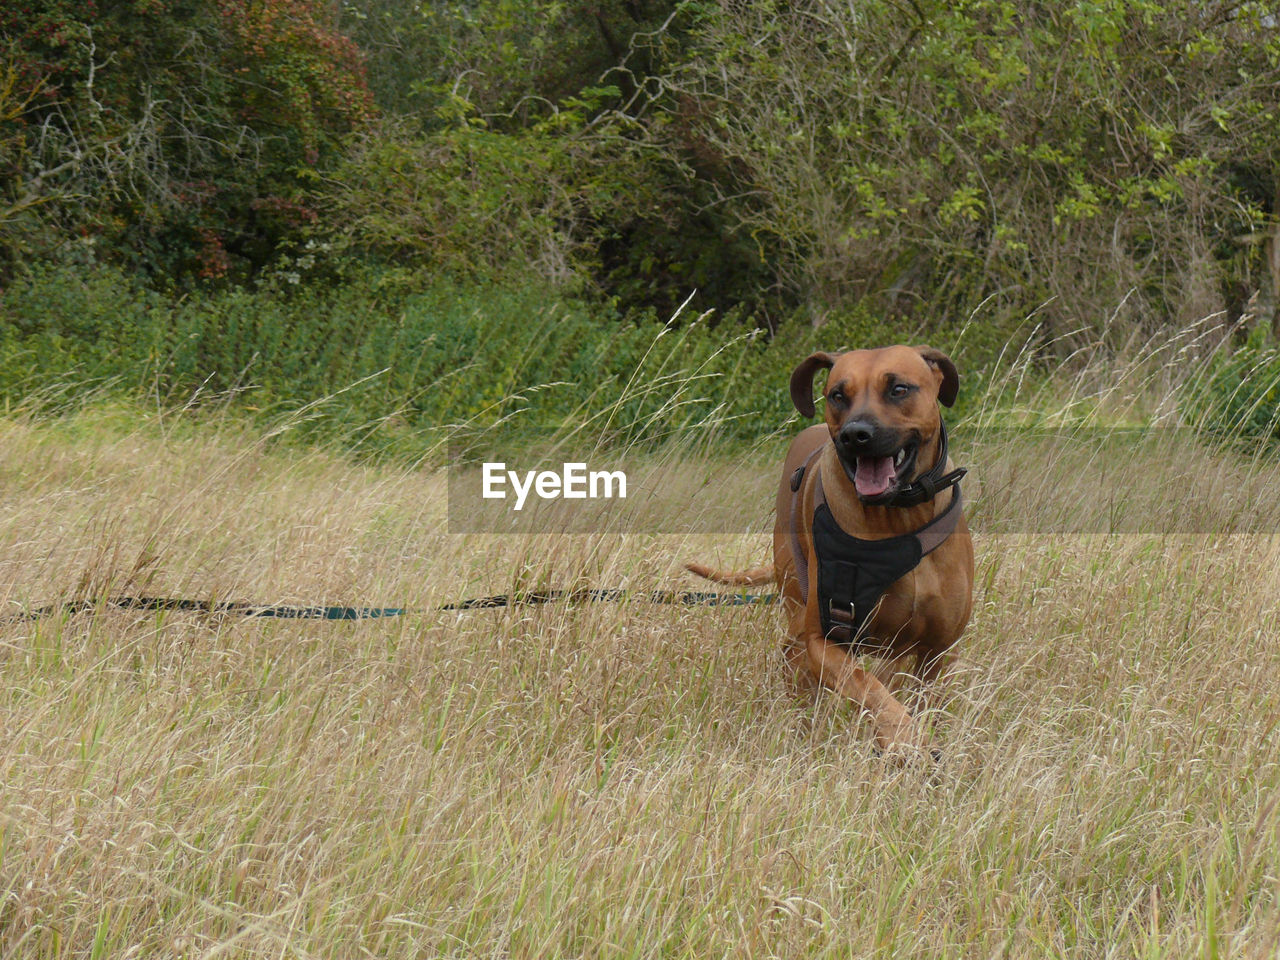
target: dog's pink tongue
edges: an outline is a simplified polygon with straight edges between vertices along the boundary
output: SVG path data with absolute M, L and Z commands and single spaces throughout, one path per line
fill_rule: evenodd
M 860 495 L 870 497 L 879 495 L 887 491 L 896 477 L 896 473 L 892 457 L 869 458 L 859 456 L 855 473 L 855 488 Z

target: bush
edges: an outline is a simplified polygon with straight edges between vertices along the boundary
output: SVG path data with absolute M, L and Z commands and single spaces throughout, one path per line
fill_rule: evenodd
M 904 337 L 868 312 L 840 316 L 820 331 L 791 322 L 771 341 L 744 315 L 660 318 L 652 313 L 622 314 L 613 302 L 589 301 L 528 278 L 484 283 L 319 263 L 321 254 L 310 252 L 290 259 L 254 289 L 238 287 L 167 297 L 142 287 L 113 266 L 44 265 L 29 271 L 0 295 L 0 398 L 11 408 L 32 398 L 73 397 L 87 386 L 171 408 L 233 410 L 312 442 L 332 443 L 365 454 L 415 458 L 451 439 L 482 445 L 576 434 L 590 443 L 618 447 L 659 443 L 695 432 L 701 442 L 756 442 L 797 428 L 787 386 L 792 367 L 811 351 L 883 345 Z M 980 394 L 981 368 L 991 357 L 973 349 L 957 354 L 965 374 L 963 398 Z M 346 271 L 341 283 L 326 278 Z M 950 336 L 936 344 L 951 349 Z
M 115 269 L 82 270 L 68 266 L 43 266 L 32 269 L 25 278 L 5 288 L 0 308 L 0 387 L 14 401 L 33 389 L 45 389 L 68 378 L 88 387 L 123 378 L 130 389 L 141 388 L 146 369 L 154 368 L 157 355 L 163 348 L 164 330 L 170 309 L 164 298 L 145 289 Z
M 1266 326 L 1260 324 L 1252 330 L 1244 344 L 1232 351 L 1221 350 L 1211 358 L 1203 374 L 1188 384 L 1182 406 L 1184 415 L 1199 431 L 1222 440 L 1269 447 L 1280 441 L 1280 352 L 1269 339 Z
M 737 324 L 671 326 L 649 314 L 624 320 L 611 304 L 589 304 L 537 283 L 482 285 L 437 278 L 422 287 L 393 272 L 335 286 L 304 282 L 201 292 L 173 300 L 142 289 L 114 267 L 44 266 L 11 285 L 0 300 L 0 392 L 10 406 L 32 395 L 48 396 L 69 382 L 152 399 L 171 407 L 233 406 L 261 420 L 288 421 L 294 432 L 311 440 L 334 440 L 361 451 L 419 455 L 448 437 L 482 438 L 497 426 L 515 421 L 521 436 L 563 433 L 587 422 L 596 441 L 622 445 L 663 440 L 696 424 L 718 423 L 733 436 L 758 436 L 787 419 L 784 371 L 764 375 L 773 357 L 752 329 L 726 335 Z
M 225 0 L 201 5 L 171 0 L 108 4 L 52 0 L 36 4 L 0 0 L 0 43 L 9 63 L 0 73 L 0 214 L 7 198 L 29 209 L 25 233 L 0 230 L 0 257 L 27 259 L 61 247 L 69 236 L 99 238 L 103 255 L 167 280 L 245 278 L 272 258 L 276 243 L 315 223 L 308 188 L 337 152 L 339 140 L 373 116 L 359 48 L 336 30 L 332 5 L 314 0 Z
M 1090 339 L 1121 302 L 1128 327 L 1179 327 L 1219 310 L 1237 311 L 1260 281 L 1259 248 L 1241 242 L 1265 234 L 1274 225 L 1280 73 L 1280 26 L 1267 4 L 1176 1 L 1009 4 L 1003 0 L 870 0 L 857 4 L 804 0 L 794 3 L 704 4 L 687 65 L 671 77 L 670 131 L 719 161 L 716 179 L 726 231 L 769 242 L 776 279 L 820 319 L 855 302 L 929 326 L 989 302 L 987 313 L 1021 317 L 1038 308 L 1050 337 L 1084 326 Z

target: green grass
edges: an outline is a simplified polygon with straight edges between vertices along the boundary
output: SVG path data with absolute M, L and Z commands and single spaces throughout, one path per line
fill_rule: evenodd
M 344 282 L 272 283 L 165 297 L 111 267 L 32 266 L 0 293 L 0 409 L 12 415 L 64 413 L 84 403 L 85 392 L 199 418 L 219 418 L 229 410 L 263 430 L 287 424 L 287 438 L 304 446 L 322 444 L 368 459 L 441 462 L 447 443 L 510 446 L 510 436 L 548 438 L 579 430 L 589 432 L 592 444 L 659 447 L 675 439 L 734 447 L 774 435 L 794 414 L 785 385 L 797 360 L 813 350 L 888 342 L 884 325 L 863 317 L 842 317 L 818 332 L 797 320 L 770 341 L 744 317 L 682 312 L 673 317 L 621 315 L 616 304 L 572 294 L 543 282 L 479 284 L 368 269 Z M 981 323 L 957 331 L 943 325 L 936 331 L 972 379 L 995 363 L 997 349 L 984 343 Z

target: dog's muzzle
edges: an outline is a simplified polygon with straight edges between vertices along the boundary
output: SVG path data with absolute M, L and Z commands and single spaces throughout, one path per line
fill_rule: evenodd
M 877 504 L 889 502 L 907 477 L 913 472 L 919 448 L 918 439 L 909 435 L 905 437 L 899 431 L 886 429 L 868 420 L 852 420 L 843 425 L 836 438 L 836 452 L 845 473 L 864 503 Z
M 963 468 L 944 474 L 948 457 L 948 439 L 945 424 L 940 419 L 937 460 L 931 469 L 913 481 L 906 481 L 915 470 L 921 442 L 918 437 L 886 430 L 864 420 L 856 420 L 845 424 L 835 438 L 835 452 L 844 472 L 864 504 L 909 507 L 932 499 L 937 493 L 959 481 L 967 473 Z

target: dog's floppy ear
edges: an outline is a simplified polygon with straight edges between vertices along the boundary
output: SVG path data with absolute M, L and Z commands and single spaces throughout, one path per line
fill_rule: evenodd
M 812 417 L 816 414 L 813 396 L 813 380 L 816 370 L 820 368 L 831 369 L 838 355 L 825 352 L 815 352 L 799 364 L 792 373 L 790 380 L 790 394 L 796 409 L 805 417 Z
M 953 362 L 947 355 L 936 349 L 928 346 L 918 346 L 917 351 L 931 367 L 940 371 L 942 375 L 942 380 L 938 394 L 938 401 L 947 407 L 951 407 L 954 403 L 958 394 L 959 384 L 958 372 Z

